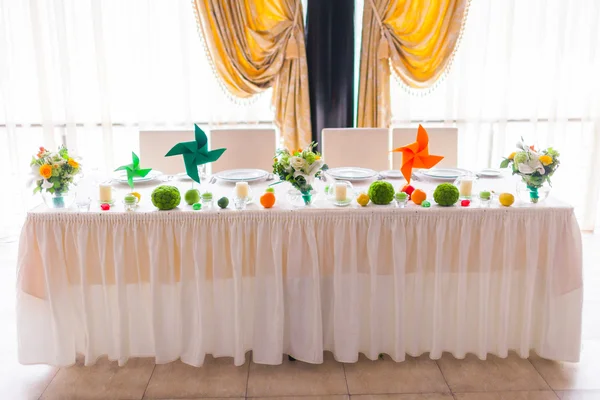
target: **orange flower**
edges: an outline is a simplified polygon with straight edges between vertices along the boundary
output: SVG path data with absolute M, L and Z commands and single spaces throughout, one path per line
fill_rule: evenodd
M 46 151 L 47 150 L 43 147 L 41 147 L 40 146 L 39 151 L 37 155 L 38 158 L 41 158 L 42 156 Z
M 78 168 L 79 166 L 78 162 L 71 158 L 68 159 L 68 163 L 71 167 L 75 168 Z
M 514 160 L 514 158 L 516 154 L 516 152 L 512 152 L 508 157 L 509 160 Z
M 52 175 L 52 168 L 50 165 L 46 164 L 40 166 L 39 171 L 40 175 L 45 179 L 49 179 Z

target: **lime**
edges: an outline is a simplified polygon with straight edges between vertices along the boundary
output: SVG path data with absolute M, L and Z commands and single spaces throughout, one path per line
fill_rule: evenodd
M 229 201 L 227 197 L 223 197 L 219 199 L 217 203 L 220 208 L 223 209 L 227 208 Z

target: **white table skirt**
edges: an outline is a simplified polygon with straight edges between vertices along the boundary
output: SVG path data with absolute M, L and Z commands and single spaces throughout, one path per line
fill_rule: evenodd
M 484 359 L 488 353 L 504 357 L 510 349 L 527 358 L 531 349 L 546 359 L 578 361 L 581 335 L 582 283 L 581 236 L 571 207 L 549 205 L 531 208 L 410 208 L 374 207 L 334 210 L 290 210 L 286 209 L 200 212 L 187 211 L 119 213 L 30 213 L 23 228 L 19 252 L 18 315 L 19 359 L 23 364 L 42 363 L 62 366 L 73 364 L 77 353 L 83 354 L 88 365 L 104 354 L 123 363 L 130 357 L 156 357 L 157 364 L 177 360 L 199 367 L 207 354 L 233 357 L 236 365 L 244 364 L 246 352 L 251 350 L 256 363 L 280 364 L 284 353 L 306 362 L 321 363 L 324 350 L 332 351 L 338 361 L 355 362 L 360 352 L 373 359 L 383 352 L 398 361 L 427 352 L 436 360 L 446 351 L 461 359 L 468 352 Z

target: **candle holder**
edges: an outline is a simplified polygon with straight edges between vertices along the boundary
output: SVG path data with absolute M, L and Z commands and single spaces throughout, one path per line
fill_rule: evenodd
M 213 208 L 213 197 L 212 193 L 208 192 L 206 192 L 201 195 L 201 199 L 202 209 L 208 210 L 209 209 Z
M 233 198 L 234 208 L 237 210 L 245 210 L 248 202 L 248 197 L 235 197 Z
M 405 208 L 408 202 L 408 194 L 404 192 L 399 192 L 395 194 L 395 202 L 397 207 L 400 208 Z
M 111 182 L 106 182 L 104 183 L 100 183 L 98 189 L 99 187 L 99 195 L 98 199 L 100 204 L 106 204 L 113 205 L 114 203 L 114 190 L 111 184 Z
M 336 181 L 328 185 L 327 194 L 327 198 L 330 202 L 336 206 L 341 207 L 349 206 L 354 198 L 354 192 L 352 184 L 348 181 Z
M 231 197 L 233 200 L 234 208 L 238 210 L 245 210 L 247 205 L 248 204 L 252 203 L 253 199 L 253 194 L 252 190 L 249 185 L 245 182 L 237 182 L 240 183 L 246 183 L 246 185 L 241 185 L 244 187 L 240 188 L 236 183 L 236 186 Z
M 481 207 L 485 208 L 490 207 L 492 197 L 491 192 L 487 191 L 482 191 L 479 193 L 480 205 Z
M 125 196 L 123 201 L 125 212 L 131 212 L 136 210 L 138 200 L 136 196 L 130 194 Z
M 473 175 L 466 175 L 458 177 L 453 184 L 459 189 L 459 199 L 466 199 L 470 200 L 473 198 L 473 194 L 477 181 L 477 177 Z
M 79 212 L 89 212 L 91 201 L 90 197 L 78 197 L 75 203 L 77 208 Z

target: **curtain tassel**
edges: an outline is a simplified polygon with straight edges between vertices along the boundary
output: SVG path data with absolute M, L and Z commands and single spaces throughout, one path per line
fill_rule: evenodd
M 390 56 L 389 47 L 388 42 L 385 36 L 386 35 L 381 34 L 380 42 L 378 48 L 378 59 L 388 59 Z
M 298 45 L 294 34 L 292 33 L 287 43 L 286 51 L 285 54 L 285 58 L 288 59 L 292 59 L 299 58 L 299 56 Z

